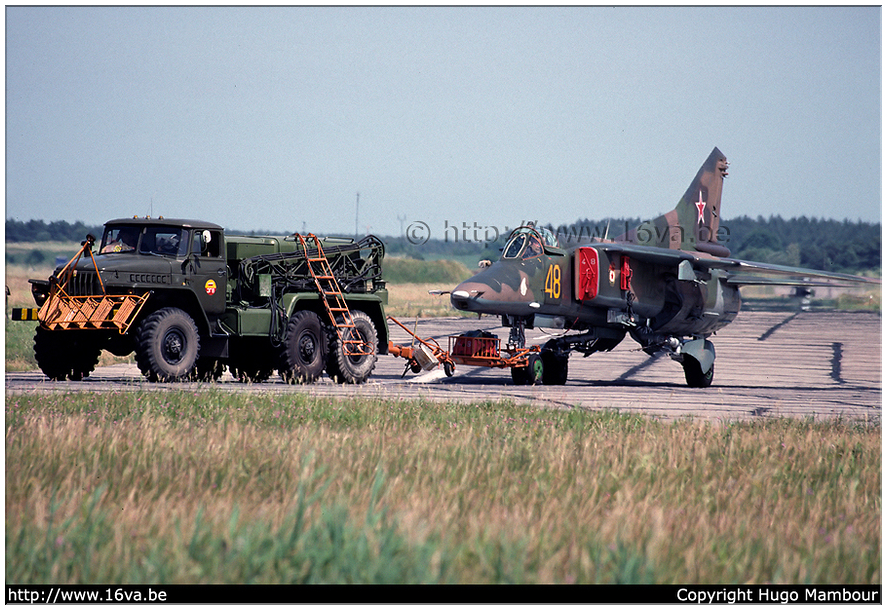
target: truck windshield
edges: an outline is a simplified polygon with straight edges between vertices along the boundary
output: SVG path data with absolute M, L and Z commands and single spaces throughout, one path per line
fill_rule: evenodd
M 188 238 L 187 230 L 181 228 L 171 227 L 146 227 L 143 231 L 139 247 L 139 252 L 143 254 L 157 254 L 173 256 L 184 256 L 187 254 Z
M 105 228 L 100 249 L 101 254 L 112 253 L 132 252 L 137 247 L 140 230 L 140 228 L 129 226 L 109 226 Z
M 171 256 L 184 256 L 187 252 L 188 239 L 186 230 L 177 227 L 151 226 L 146 227 L 119 225 L 106 227 L 103 237 L 100 254 L 133 252 L 137 249 L 140 254 L 157 254 Z

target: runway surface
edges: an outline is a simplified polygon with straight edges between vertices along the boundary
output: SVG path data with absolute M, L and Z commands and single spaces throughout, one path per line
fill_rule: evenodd
M 872 312 L 742 312 L 733 323 L 712 338 L 717 354 L 714 382 L 708 389 L 687 388 L 680 365 L 666 355 L 648 356 L 628 337 L 612 352 L 594 354 L 586 358 L 575 353 L 570 356 L 568 383 L 564 386 L 514 386 L 509 369 L 457 366 L 454 377 L 446 377 L 441 368 L 418 374 L 404 373 L 405 360 L 388 355 L 380 356 L 374 373 L 366 383 L 356 386 L 338 385 L 327 378 L 310 385 L 286 385 L 276 376 L 262 384 L 239 384 L 227 373 L 217 383 L 147 383 L 133 363 L 100 367 L 83 382 L 51 382 L 39 372 L 6 373 L 6 393 L 152 391 L 208 388 L 241 393 L 306 393 L 318 396 L 352 396 L 476 403 L 501 400 L 550 408 L 616 409 L 623 412 L 642 413 L 668 420 L 685 417 L 719 420 L 746 420 L 764 417 L 798 417 L 858 419 L 881 422 L 881 316 Z M 476 329 L 489 330 L 505 340 L 509 329 L 500 327 L 498 318 L 488 317 L 481 319 L 457 318 L 419 319 L 416 333 L 422 338 L 434 337 L 446 349 L 448 336 Z M 528 344 L 542 344 L 557 331 L 537 329 L 527 331 Z M 391 323 L 391 338 L 397 344 L 410 344 L 409 335 Z M 412 329 L 415 320 L 399 320 Z

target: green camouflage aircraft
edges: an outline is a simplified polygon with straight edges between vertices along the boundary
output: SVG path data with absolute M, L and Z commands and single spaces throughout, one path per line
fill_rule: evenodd
M 502 316 L 503 325 L 511 327 L 508 345 L 519 349 L 525 346 L 524 328 L 547 327 L 575 331 L 547 341 L 540 351 L 543 384 L 565 384 L 570 352 L 590 353 L 613 350 L 628 334 L 651 356 L 663 350 L 683 366 L 687 384 L 692 387 L 710 387 L 714 372 L 715 349 L 709 337 L 730 323 L 738 314 L 741 301 L 739 287 L 745 285 L 829 286 L 881 282 L 857 276 L 732 259 L 729 250 L 718 242 L 721 194 L 729 163 L 716 147 L 710 154 L 675 209 L 614 239 L 596 238 L 585 243 L 565 244 L 548 230 L 527 225 L 512 231 L 500 259 L 450 291 L 451 303 L 456 309 Z

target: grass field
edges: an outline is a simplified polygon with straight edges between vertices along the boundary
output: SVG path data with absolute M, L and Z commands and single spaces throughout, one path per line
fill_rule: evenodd
M 881 583 L 881 429 L 853 422 L 817 423 L 793 420 L 724 424 L 684 421 L 666 425 L 644 417 L 574 411 L 539 411 L 503 402 L 465 405 L 370 400 L 336 401 L 299 394 L 234 395 L 207 388 L 199 391 L 7 396 L 6 404 L 6 582 L 24 583 Z

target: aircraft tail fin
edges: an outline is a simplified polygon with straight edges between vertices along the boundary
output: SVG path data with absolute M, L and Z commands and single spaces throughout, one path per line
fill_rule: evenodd
M 726 157 L 715 147 L 691 183 L 684 195 L 673 210 L 653 220 L 645 222 L 632 231 L 616 240 L 642 245 L 703 252 L 722 257 L 729 256 L 731 251 L 718 241 L 721 196 L 723 181 L 727 174 L 728 165 Z

